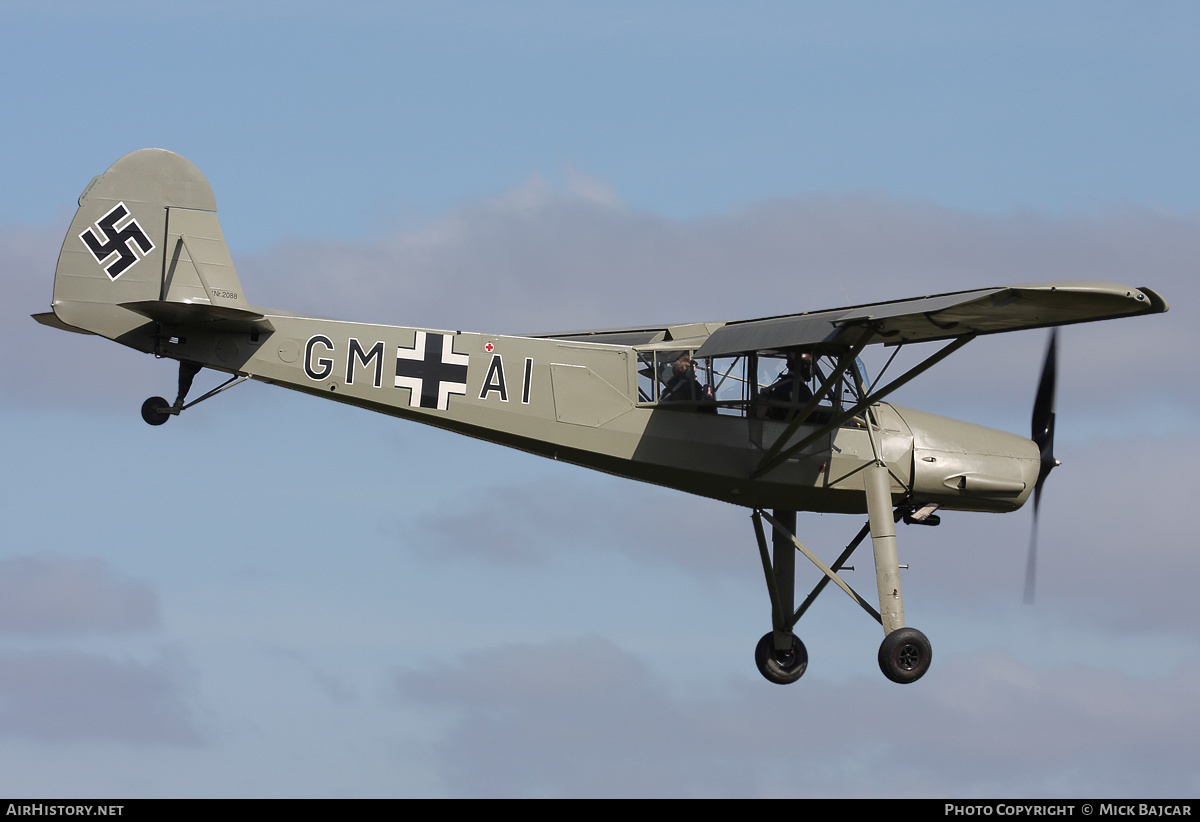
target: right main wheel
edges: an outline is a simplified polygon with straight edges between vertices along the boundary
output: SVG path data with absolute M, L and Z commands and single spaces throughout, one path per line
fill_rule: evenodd
M 932 658 L 931 644 L 923 633 L 915 629 L 906 627 L 895 630 L 884 639 L 879 649 L 878 658 L 881 671 L 891 681 L 903 684 L 914 682 L 922 677 L 929 668 Z
M 793 635 L 791 648 L 784 651 L 777 650 L 774 646 L 774 632 L 768 632 L 758 643 L 755 652 L 756 663 L 763 676 L 769 681 L 776 684 L 789 684 L 799 679 L 805 672 L 808 660 L 806 648 L 802 642 Z

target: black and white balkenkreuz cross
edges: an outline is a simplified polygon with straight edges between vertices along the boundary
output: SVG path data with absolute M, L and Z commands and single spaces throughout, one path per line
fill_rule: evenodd
M 410 407 L 447 409 L 449 395 L 454 394 L 462 395 L 466 393 L 466 380 L 469 355 L 453 353 L 454 335 L 446 335 L 416 331 L 414 348 L 397 347 L 395 387 L 410 388 Z
M 118 230 L 115 225 L 131 214 L 122 201 L 115 206 L 95 223 L 101 236 L 97 237 L 93 227 L 86 228 L 79 236 L 97 261 L 114 281 L 129 268 L 154 249 L 154 245 L 135 218 L 131 219 Z M 119 255 L 105 267 L 104 262 L 115 255 Z M 141 257 L 136 253 L 131 243 L 141 250 Z

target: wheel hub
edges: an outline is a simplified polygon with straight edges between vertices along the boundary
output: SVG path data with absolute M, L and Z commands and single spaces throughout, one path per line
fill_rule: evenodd
M 900 667 L 907 671 L 915 670 L 920 661 L 920 649 L 916 646 L 911 644 L 907 644 L 898 651 L 897 661 Z

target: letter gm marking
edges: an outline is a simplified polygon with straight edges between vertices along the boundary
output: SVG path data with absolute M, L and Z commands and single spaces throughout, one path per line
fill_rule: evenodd
M 136 219 L 132 218 L 124 202 L 120 202 L 91 226 L 78 236 L 113 281 L 152 251 L 155 247 Z M 120 227 L 116 225 L 127 217 L 131 217 Z

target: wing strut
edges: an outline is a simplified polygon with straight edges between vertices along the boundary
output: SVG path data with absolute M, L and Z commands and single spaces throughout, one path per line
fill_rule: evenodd
M 823 399 L 830 394 L 850 365 L 867 345 L 873 332 L 872 328 L 867 328 L 849 351 L 841 356 L 835 369 L 824 380 L 812 396 L 799 411 L 795 413 L 784 432 L 765 453 L 752 477 L 756 478 L 769 469 L 763 469 L 764 465 L 771 463 L 771 467 L 778 463 L 772 462 L 801 424 L 805 422 Z M 831 426 L 826 425 L 813 435 L 813 440 L 829 430 Z

